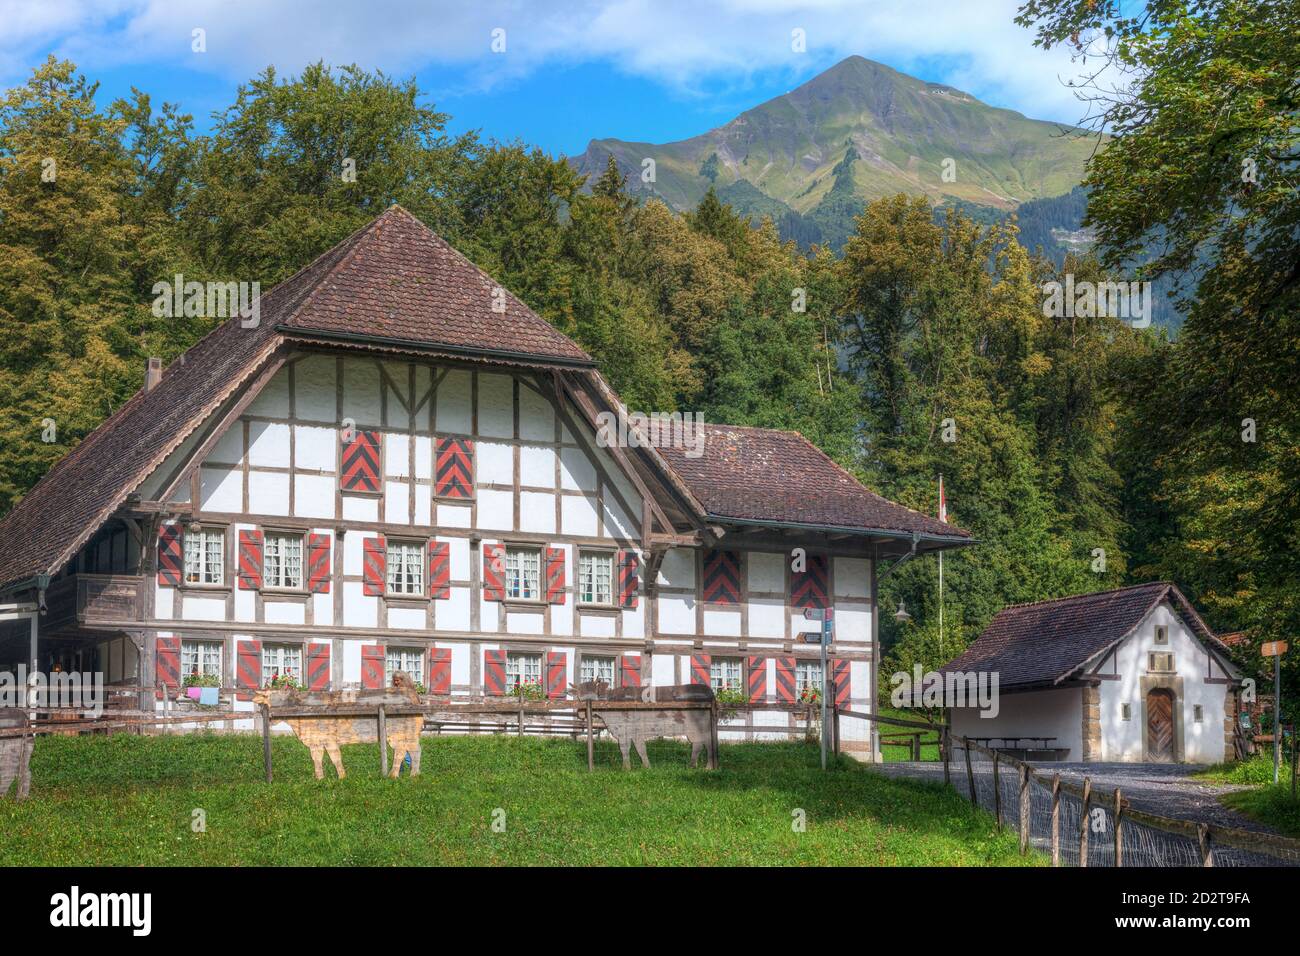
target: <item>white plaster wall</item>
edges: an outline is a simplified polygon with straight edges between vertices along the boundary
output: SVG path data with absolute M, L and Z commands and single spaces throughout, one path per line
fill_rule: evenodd
M 1102 681 L 1100 687 L 1102 744 L 1102 759 L 1110 761 L 1141 761 L 1144 757 L 1146 730 L 1141 678 L 1147 671 L 1149 652 L 1173 652 L 1176 672 L 1183 680 L 1183 694 L 1176 704 L 1182 710 L 1184 760 L 1189 763 L 1216 763 L 1225 760 L 1224 727 L 1227 684 L 1206 684 L 1206 677 L 1221 678 L 1227 676 L 1167 604 L 1162 603 L 1139 625 L 1134 634 L 1117 649 L 1114 659 L 1102 667 L 1103 673 L 1118 673 L 1121 679 Z M 1155 630 L 1158 625 L 1169 627 L 1169 645 L 1155 645 Z M 1122 719 L 1122 703 L 1130 703 L 1131 716 L 1128 722 Z M 1194 708 L 1199 704 L 1203 709 L 1203 719 L 1199 723 L 1194 720 Z
M 954 708 L 950 710 L 953 732 L 967 737 L 1042 736 L 1056 737 L 1055 748 L 1068 748 L 1067 761 L 1080 761 L 1082 752 L 1082 691 L 1079 687 L 1019 693 L 999 693 L 999 715 L 991 718 L 981 716 L 979 708 Z

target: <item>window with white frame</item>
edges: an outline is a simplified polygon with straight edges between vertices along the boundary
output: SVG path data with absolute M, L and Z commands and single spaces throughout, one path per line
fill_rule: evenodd
M 222 643 L 217 641 L 192 641 L 184 640 L 181 644 L 181 659 L 182 677 L 196 675 L 204 677 L 214 677 L 219 681 L 222 676 Z
M 820 692 L 823 686 L 823 675 L 820 661 L 809 661 L 797 660 L 795 667 L 796 695 L 802 698 L 806 691 L 815 690 Z
M 225 536 L 223 530 L 214 530 L 204 529 L 187 531 L 184 536 L 185 562 L 185 584 L 196 584 L 220 585 L 224 583 L 224 549 Z
M 603 656 L 583 655 L 581 659 L 580 678 L 581 682 L 603 681 L 613 686 L 615 685 L 616 657 Z
M 715 692 L 721 690 L 738 690 L 742 688 L 742 673 L 741 660 L 737 658 L 714 658 L 710 664 L 710 681 L 711 687 Z
M 302 683 L 302 646 L 297 644 L 277 644 L 265 643 L 262 648 L 263 682 L 269 685 L 277 677 L 290 679 L 296 683 Z
M 613 605 L 614 555 L 608 552 L 584 552 L 579 554 L 579 603 L 602 605 Z
M 505 591 L 507 599 L 524 600 L 540 600 L 540 583 L 541 551 L 536 548 L 519 548 L 507 547 L 505 554 Z
M 508 653 L 506 661 L 506 689 L 511 690 L 523 684 L 542 685 L 542 659 L 541 655 L 521 653 Z
M 300 589 L 303 585 L 303 538 L 302 534 L 278 533 L 266 533 L 264 544 L 264 587 L 271 588 Z
M 392 685 L 393 674 L 398 671 L 404 671 L 409 674 L 414 682 L 420 685 L 424 685 L 424 663 L 425 653 L 424 649 L 417 647 L 387 646 L 385 652 L 385 686 Z
M 389 593 L 396 594 L 419 595 L 424 592 L 424 548 L 420 544 L 407 542 L 391 542 L 387 543 L 387 588 Z

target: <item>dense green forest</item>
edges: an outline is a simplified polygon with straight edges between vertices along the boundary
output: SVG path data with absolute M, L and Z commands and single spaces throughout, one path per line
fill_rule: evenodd
M 1036 255 L 1021 242 L 1015 221 L 976 222 L 956 207 L 936 216 L 927 199 L 897 195 L 866 206 L 839 253 L 782 240 L 770 217 L 754 225 L 710 191 L 694 211 L 680 216 L 658 201 L 634 202 L 613 163 L 588 191 L 568 163 L 522 145 L 453 135 L 413 81 L 317 64 L 290 78 L 267 71 L 246 84 L 203 136 L 178 106 L 154 104 L 146 92 L 107 104 L 71 64 L 50 59 L 0 102 L 0 509 L 8 510 L 55 462 L 141 386 L 146 355 L 172 360 L 209 330 L 208 320 L 153 316 L 151 286 L 171 278 L 260 281 L 265 290 L 396 202 L 403 204 L 590 352 L 632 408 L 700 411 L 711 421 L 797 429 L 883 495 L 933 515 L 942 472 L 954 522 L 973 531 L 980 545 L 947 557 L 944 645 L 939 646 L 935 561 L 913 561 L 887 580 L 885 609 L 905 600 L 912 622 L 881 621 L 894 664 L 934 664 L 957 653 L 1002 605 L 1164 577 L 1178 583 L 1220 631 L 1247 629 L 1253 640 L 1293 637 L 1300 622 L 1300 354 L 1296 193 L 1284 176 L 1295 168 L 1296 22 L 1294 4 L 1271 24 L 1259 5 L 1209 4 L 1196 22 L 1177 4 L 1148 4 L 1156 18 L 1139 28 L 1078 3 L 1042 1 L 1025 7 L 1044 44 L 1069 43 L 1078 31 L 1106 26 L 1150 72 L 1107 121 L 1118 138 L 1089 167 L 1087 212 L 1104 258 Z M 1042 284 L 1066 273 L 1095 281 L 1141 252 L 1155 274 L 1205 259 L 1179 340 L 1111 318 L 1045 317 Z M 1256 161 L 1256 181 L 1242 182 L 1242 156 Z M 1235 140 L 1226 153 L 1216 146 L 1226 127 Z M 1234 121 L 1216 126 L 1227 99 Z M 1159 229 L 1161 250 L 1143 245 Z

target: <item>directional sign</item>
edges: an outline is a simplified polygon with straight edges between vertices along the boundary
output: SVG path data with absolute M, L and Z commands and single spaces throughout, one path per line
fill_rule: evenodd
M 1288 643 L 1285 641 L 1275 641 L 1271 642 L 1267 642 L 1261 645 L 1261 653 L 1263 657 L 1279 657 L 1285 654 L 1288 649 Z

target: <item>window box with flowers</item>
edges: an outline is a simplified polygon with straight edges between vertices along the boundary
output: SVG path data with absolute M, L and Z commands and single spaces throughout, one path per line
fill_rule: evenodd
M 739 708 L 749 704 L 749 698 L 746 692 L 738 687 L 725 686 L 715 691 L 715 696 L 719 709 L 719 720 L 728 720 L 737 716 Z
M 507 691 L 507 696 L 514 697 L 526 701 L 543 701 L 547 699 L 546 690 L 540 682 L 528 681 L 521 681 Z

